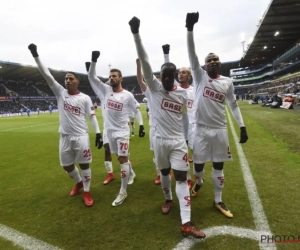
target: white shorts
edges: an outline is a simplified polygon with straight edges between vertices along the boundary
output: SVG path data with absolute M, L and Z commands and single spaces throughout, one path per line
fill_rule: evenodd
M 152 142 L 153 140 L 153 145 L 155 157 L 156 165 L 159 169 L 159 170 L 164 169 L 166 169 L 170 167 L 173 169 L 180 171 L 188 171 L 189 166 L 188 161 L 188 156 L 187 154 L 188 150 L 185 139 L 166 139 L 154 136 L 153 135 Z
M 188 138 L 188 144 L 189 148 L 193 150 L 194 134 L 195 128 L 195 124 L 189 123 Z
M 201 125 L 196 125 L 195 128 L 193 148 L 193 159 L 194 163 L 198 164 L 202 164 L 208 162 L 219 162 L 232 161 L 232 158 L 229 147 L 228 133 L 227 128 L 212 128 L 207 126 Z
M 107 136 L 110 148 L 111 153 L 117 154 L 119 156 L 128 156 L 129 148 L 129 135 L 128 130 L 119 131 L 115 131 L 111 130 L 112 131 L 107 131 Z
M 79 135 L 81 136 L 65 135 L 61 134 L 60 136 L 59 145 L 59 154 L 60 162 L 61 166 L 69 166 L 76 163 L 83 164 L 91 163 L 92 161 L 92 156 L 90 148 L 90 142 L 89 135 Z
M 154 131 L 153 133 L 152 128 L 149 124 L 149 134 L 150 148 L 151 151 L 154 151 L 153 143 Z
M 104 125 L 103 130 L 103 145 L 108 144 L 107 134 L 107 130 Z

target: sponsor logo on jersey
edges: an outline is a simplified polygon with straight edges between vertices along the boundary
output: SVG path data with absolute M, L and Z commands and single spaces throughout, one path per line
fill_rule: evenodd
M 226 94 L 210 88 L 209 87 L 205 87 L 204 89 L 203 96 L 208 98 L 212 100 L 217 102 L 222 103 L 225 101 Z
M 123 104 L 121 103 L 115 102 L 117 101 L 109 100 L 108 98 L 106 105 L 106 107 L 114 110 L 121 111 L 122 111 Z
M 193 100 L 188 99 L 187 102 L 187 106 L 188 108 L 192 108 L 193 104 Z
M 180 114 L 182 113 L 183 104 L 175 102 L 171 100 L 165 99 L 163 99 L 161 104 L 161 108 L 168 111 Z
M 75 115 L 80 115 L 80 108 L 75 106 L 70 105 L 70 104 L 65 101 L 64 102 L 64 110 L 66 110 L 71 113 Z

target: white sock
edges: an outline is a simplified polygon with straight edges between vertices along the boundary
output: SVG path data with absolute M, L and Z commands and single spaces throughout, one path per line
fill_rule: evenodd
M 128 162 L 124 163 L 120 165 L 121 167 L 121 185 L 120 192 L 118 193 L 125 194 L 127 193 L 127 187 L 130 174 L 130 164 L 131 163 Z
M 160 173 L 160 176 L 161 186 L 166 200 L 173 200 L 172 196 L 171 183 L 171 179 L 169 174 L 166 176 L 165 176 Z
M 113 173 L 112 161 L 105 161 L 105 166 L 107 170 L 108 173 Z
M 214 186 L 215 202 L 217 203 L 222 202 L 222 190 L 224 186 L 224 177 L 223 170 L 219 170 L 213 169 L 212 174 L 212 178 Z
M 190 196 L 189 189 L 187 183 L 187 181 L 184 182 L 176 181 L 176 194 L 179 201 L 180 207 L 180 212 L 182 223 L 182 225 L 190 221 L 191 219 L 191 215 Z
M 75 166 L 75 169 L 73 171 L 68 173 L 71 178 L 74 179 L 75 182 L 78 183 L 82 181 L 82 179 L 80 175 L 79 174 L 78 168 Z
M 80 171 L 82 172 L 81 173 L 83 184 L 84 192 L 88 192 L 90 191 L 91 175 L 91 169 L 89 168 L 85 170 Z
M 153 163 L 154 163 L 157 174 L 158 177 L 160 175 L 160 171 L 156 165 L 156 161 L 154 156 L 153 159 Z
M 194 175 L 196 178 L 196 183 L 201 186 L 203 183 L 203 177 L 205 172 L 204 168 L 203 171 L 199 172 L 196 172 L 194 168 Z

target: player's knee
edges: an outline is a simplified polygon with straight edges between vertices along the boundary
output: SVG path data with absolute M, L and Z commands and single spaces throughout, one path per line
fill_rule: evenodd
M 203 171 L 204 167 L 204 164 L 196 164 L 195 162 L 194 167 L 195 172 L 199 172 Z
M 160 171 L 164 177 L 165 176 L 166 176 L 170 174 L 171 168 L 166 168 L 168 169 L 161 169 Z
M 118 156 L 118 160 L 120 164 L 124 164 L 124 163 L 128 162 L 128 157 L 126 156 Z
M 74 171 L 75 167 L 75 165 L 74 164 L 67 166 L 63 166 L 64 170 L 69 173 L 73 171 Z
M 178 181 L 183 182 L 187 180 L 187 171 L 183 171 L 173 170 L 174 174 L 174 177 L 176 181 Z
M 88 163 L 86 164 L 79 164 L 81 170 L 85 170 L 89 169 L 89 164 Z
M 224 162 L 213 162 L 213 168 L 217 170 L 223 170 Z

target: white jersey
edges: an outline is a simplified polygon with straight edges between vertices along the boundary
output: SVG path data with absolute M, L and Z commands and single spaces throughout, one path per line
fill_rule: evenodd
M 93 106 L 91 98 L 87 95 L 80 92 L 74 95 L 70 95 L 65 88 L 62 87 L 59 83 L 55 82 L 55 83 L 51 88 L 55 95 L 57 99 L 57 103 L 59 115 L 60 123 L 59 131 L 61 134 L 72 135 L 84 135 L 88 133 L 88 126 L 86 120 L 86 115 L 95 115 L 94 106 Z
M 53 77 L 50 73 L 48 69 L 42 64 L 38 56 L 35 60 L 38 66 L 41 73 L 56 96 L 60 122 L 59 133 L 67 135 L 84 135 L 88 134 L 88 126 L 86 120 L 86 115 L 90 116 L 95 115 L 94 106 L 91 99 L 88 95 L 78 92 L 78 94 L 70 95 L 65 88 L 60 85 Z
M 183 127 L 182 114 L 187 112 L 187 94 L 184 88 L 174 85 L 173 90 L 169 91 L 165 90 L 160 82 L 153 76 L 152 84 L 148 83 L 150 95 L 151 103 L 151 113 L 152 127 L 154 132 L 156 136 L 169 139 L 180 139 L 184 138 Z
M 149 123 L 150 127 L 152 125 L 152 121 L 151 108 L 151 94 L 149 88 L 147 87 L 144 93 L 144 96 L 145 94 L 147 100 L 146 107 L 147 108 L 149 109 L 148 113 L 149 119 Z
M 72 135 L 83 135 L 88 133 L 88 126 L 86 120 L 86 116 L 95 115 L 94 107 L 91 99 L 88 95 L 78 92 L 80 93 L 73 95 L 68 94 L 67 90 L 63 88 L 60 84 L 56 83 L 58 84 L 51 88 L 56 96 L 59 115 L 60 119 L 60 123 L 59 132 L 63 134 Z
M 193 77 L 194 86 L 195 102 L 195 114 L 196 124 L 203 125 L 215 128 L 226 128 L 226 115 L 225 110 L 226 100 L 230 106 L 236 105 L 236 101 L 234 93 L 234 87 L 232 82 L 230 78 L 223 76 L 219 75 L 216 79 L 211 79 L 208 75 L 206 71 L 202 69 L 199 63 L 198 58 L 195 52 L 195 47 L 193 37 L 193 32 L 188 32 L 188 44 L 189 58 L 191 66 Z M 237 116 L 235 114 L 237 120 L 240 125 L 244 125 L 238 108 Z
M 189 123 L 194 123 L 195 121 L 195 114 L 194 97 L 194 87 L 190 85 L 189 86 L 188 88 L 183 88 L 186 90 L 188 99 L 187 104 L 187 112 L 189 120 Z
M 129 115 L 133 112 L 135 113 L 138 108 L 136 104 L 136 101 L 132 93 L 128 91 L 123 89 L 118 92 L 114 92 L 111 86 L 106 85 L 99 80 L 101 82 L 96 85 L 91 83 L 91 85 L 95 93 L 96 93 L 103 104 L 102 106 L 105 105 L 105 118 L 104 122 L 106 130 L 113 130 L 117 131 L 122 130 L 128 130 L 128 119 Z M 102 93 L 99 96 L 98 93 Z

